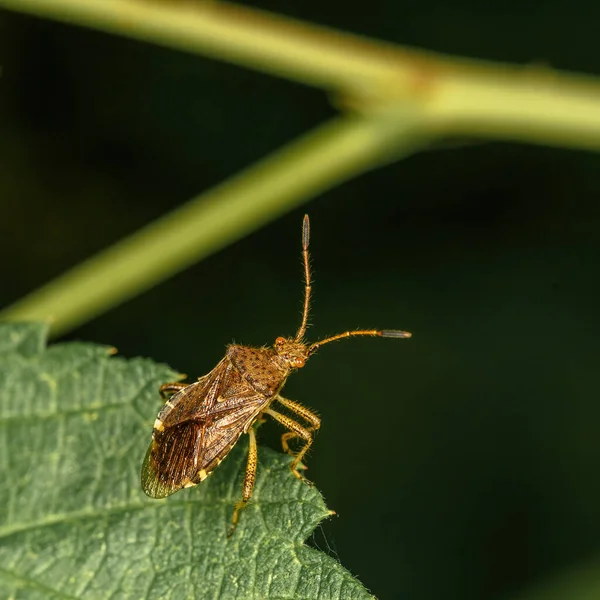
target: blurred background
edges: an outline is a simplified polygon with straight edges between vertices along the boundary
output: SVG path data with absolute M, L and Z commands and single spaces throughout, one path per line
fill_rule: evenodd
M 122 357 L 149 356 L 195 378 L 211 370 L 231 341 L 260 346 L 297 330 L 302 302 L 300 239 L 302 214 L 311 214 L 314 279 L 311 340 L 356 327 L 402 328 L 414 332 L 411 340 L 360 339 L 326 347 L 286 386 L 286 396 L 316 409 L 324 422 L 308 461 L 309 475 L 338 515 L 315 533 L 311 543 L 333 554 L 378 597 L 419 600 L 528 598 L 530 586 L 600 563 L 599 314 L 600 156 L 590 153 L 529 146 L 456 140 L 358 178 L 322 196 L 157 287 L 62 337 L 60 341 L 79 339 L 117 346 Z M 0 306 L 5 306 L 335 114 L 321 92 L 214 61 L 0 10 Z M 362 4 L 306 1 L 260 2 L 261 8 L 408 45 L 474 57 L 600 74 L 597 29 L 600 5 L 592 2 L 480 3 L 472 1 Z M 272 423 L 260 429 L 260 442 L 279 448 L 280 427 Z M 600 597 L 582 582 L 568 598 Z

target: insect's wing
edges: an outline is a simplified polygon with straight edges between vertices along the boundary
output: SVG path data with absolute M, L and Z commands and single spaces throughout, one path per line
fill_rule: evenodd
M 185 388 L 170 398 L 158 415 L 153 434 L 153 438 L 144 460 L 141 476 L 142 489 L 152 498 L 163 498 L 183 488 L 199 483 L 217 466 L 230 450 L 246 427 L 250 423 L 266 402 L 265 397 L 255 391 L 240 375 L 226 357 L 213 371 L 201 380 Z
M 203 470 L 208 474 L 214 470 L 227 455 L 241 435 L 254 420 L 265 404 L 265 397 L 252 390 L 252 394 L 248 394 L 239 406 L 226 410 L 220 411 L 213 416 L 210 425 L 206 428 L 202 443 L 202 449 L 198 466 L 199 472 Z
M 187 421 L 166 429 L 155 435 L 146 454 L 142 468 L 141 479 L 142 488 L 147 495 L 153 498 L 163 498 L 175 492 L 189 484 L 197 472 L 198 453 L 201 446 L 204 429 L 204 423 L 200 421 Z
M 155 422 L 152 441 L 146 453 L 141 472 L 141 487 L 147 495 L 154 498 L 163 498 L 172 494 L 187 485 L 193 485 L 191 479 L 198 472 L 197 465 L 206 423 L 204 416 L 209 410 L 221 386 L 222 381 L 228 370 L 227 361 L 221 361 L 209 374 L 175 394 L 165 404 L 159 413 Z

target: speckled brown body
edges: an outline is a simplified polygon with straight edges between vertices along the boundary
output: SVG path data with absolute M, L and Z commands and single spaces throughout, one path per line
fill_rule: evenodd
M 283 386 L 291 370 L 273 348 L 252 348 L 233 344 L 228 346 L 226 355 L 245 381 L 257 392 L 264 395 L 266 400 L 272 398 Z
M 293 367 L 273 348 L 253 348 L 233 344 L 228 346 L 226 355 L 210 373 L 192 384 L 168 384 L 161 389 L 165 393 L 174 392 L 159 413 L 155 422 L 152 442 L 146 456 L 142 473 L 142 487 L 147 494 L 155 498 L 166 497 L 182 488 L 198 484 L 212 472 L 229 452 L 242 433 L 246 433 L 263 411 L 269 406 L 283 386 Z
M 166 402 L 155 420 L 152 440 L 142 465 L 141 482 L 144 493 L 154 498 L 166 497 L 185 487 L 191 487 L 203 481 L 227 455 L 243 433 L 249 434 L 249 451 L 241 502 L 236 505 L 233 516 L 233 528 L 237 523 L 240 510 L 245 507 L 252 494 L 257 469 L 257 446 L 253 424 L 267 414 L 289 430 L 281 436 L 283 449 L 294 457 L 290 467 L 295 476 L 306 481 L 300 472 L 302 459 L 312 444 L 313 432 L 320 428 L 320 418 L 310 410 L 298 403 L 282 397 L 280 393 L 289 375 L 294 371 L 303 367 L 310 356 L 321 346 L 336 340 L 357 336 L 373 336 L 399 338 L 411 337 L 409 333 L 395 330 L 369 330 L 349 331 L 309 345 L 304 342 L 311 292 L 308 252 L 309 234 L 309 220 L 305 215 L 302 234 L 305 277 L 305 296 L 302 323 L 294 338 L 277 337 L 273 347 L 256 348 L 233 344 L 228 346 L 224 357 L 210 373 L 191 384 L 167 383 L 159 389 Z M 270 407 L 275 402 L 286 408 L 304 421 L 303 425 Z M 292 452 L 288 441 L 299 438 L 304 444 L 297 453 Z

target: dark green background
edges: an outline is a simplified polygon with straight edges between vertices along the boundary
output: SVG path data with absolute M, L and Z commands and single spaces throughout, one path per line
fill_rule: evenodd
M 310 476 L 339 515 L 314 535 L 314 544 L 328 548 L 379 597 L 418 600 L 503 598 L 538 580 L 600 556 L 600 405 L 598 392 L 600 159 L 595 154 L 516 145 L 468 143 L 436 148 L 352 181 L 65 337 L 115 345 L 123 356 L 149 356 L 195 377 L 210 371 L 230 341 L 259 345 L 296 330 L 301 306 L 300 227 L 303 212 L 311 213 L 314 275 L 313 339 L 350 328 L 379 326 L 412 330 L 412 341 L 363 339 L 324 348 L 286 387 L 287 396 L 317 409 L 324 423 L 308 462 Z M 0 11 L 0 305 L 7 305 L 86 258 L 334 115 L 322 92 L 203 59 L 97 33 Z M 521 63 L 537 62 L 563 69 L 600 73 L 597 33 L 600 4 L 577 2 L 352 3 L 305 1 L 260 6 L 336 27 L 440 51 Z M 261 441 L 277 446 L 279 427 L 273 423 L 261 429 Z M 151 419 L 160 403 L 147 407 Z

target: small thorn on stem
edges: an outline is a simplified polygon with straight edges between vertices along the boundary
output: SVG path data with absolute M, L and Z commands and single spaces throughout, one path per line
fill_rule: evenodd
M 413 336 L 410 332 L 399 330 L 383 330 L 379 333 L 381 337 L 392 338 L 409 338 Z

